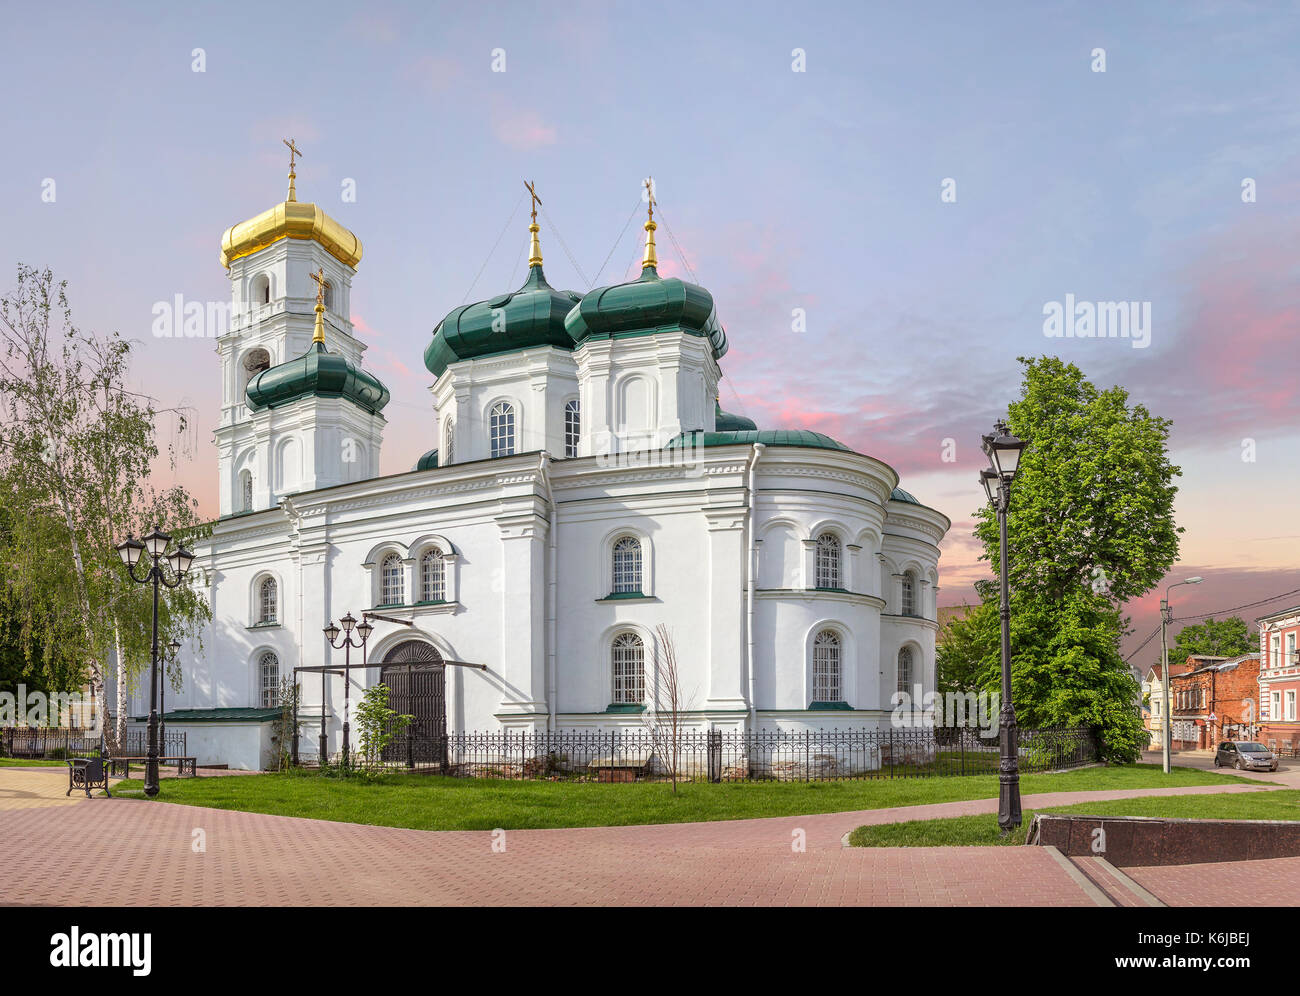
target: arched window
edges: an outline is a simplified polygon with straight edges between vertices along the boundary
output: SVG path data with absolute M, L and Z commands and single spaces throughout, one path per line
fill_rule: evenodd
M 277 609 L 278 593 L 276 580 L 272 577 L 266 577 L 261 581 L 258 591 L 258 617 L 257 622 L 262 625 L 273 624 L 277 622 Z
M 441 466 L 449 465 L 454 462 L 455 456 L 455 426 L 454 419 L 448 418 L 446 424 L 444 452 L 445 458 L 440 458 L 439 462 Z
M 903 646 L 898 653 L 897 668 L 897 691 L 911 693 L 913 681 L 913 653 L 911 649 Z
M 839 635 L 831 630 L 823 630 L 816 635 L 813 646 L 812 687 L 812 701 L 817 702 L 838 702 L 843 701 L 841 677 L 841 654 L 842 644 Z
M 246 470 L 240 473 L 241 501 L 241 510 L 247 512 L 253 510 L 253 484 L 251 472 Z
M 640 540 L 635 537 L 626 536 L 617 540 L 613 547 L 613 559 L 612 590 L 613 594 L 642 594 L 642 553 Z
M 402 559 L 398 554 L 393 553 L 384 557 L 381 563 L 381 605 L 402 605 L 404 600 L 404 569 Z
M 827 531 L 818 536 L 816 543 L 816 589 L 837 589 L 842 587 L 841 576 L 841 546 L 839 538 L 834 533 Z
M 261 704 L 263 708 L 275 708 L 279 706 L 279 665 L 278 658 L 275 653 L 268 651 L 261 655 L 258 666 L 261 695 Z
M 644 644 L 639 636 L 630 631 L 616 635 L 612 645 L 612 703 L 617 704 L 643 704 L 645 696 L 644 667 Z
M 240 387 L 241 398 L 248 384 L 256 375 L 270 367 L 270 354 L 268 350 L 262 347 L 256 347 L 248 352 L 244 357 L 242 363 L 242 378 Z
M 569 458 L 577 457 L 580 437 L 580 416 L 579 401 L 575 399 L 567 402 L 565 406 L 565 456 Z
M 270 280 L 268 274 L 259 274 L 254 278 L 252 288 L 252 295 L 251 299 L 254 304 L 259 305 L 268 304 L 270 301 Z
M 912 616 L 916 615 L 916 586 L 915 575 L 910 571 L 906 571 L 902 577 L 901 590 L 901 615 Z
M 442 551 L 435 546 L 425 551 L 421 558 L 421 600 L 425 602 L 441 602 L 446 600 L 445 560 Z
M 492 458 L 511 455 L 515 452 L 515 410 L 512 404 L 502 401 L 493 406 L 490 415 L 490 454 Z

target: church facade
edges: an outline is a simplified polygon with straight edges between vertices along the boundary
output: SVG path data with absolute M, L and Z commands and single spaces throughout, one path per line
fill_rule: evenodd
M 611 730 L 641 726 L 655 707 L 667 656 L 677 660 L 681 711 L 690 727 L 732 730 L 887 728 L 895 691 L 933 690 L 939 545 L 951 522 L 902 491 L 891 467 L 819 433 L 796 428 L 768 429 L 722 411 L 715 400 L 728 340 L 708 290 L 659 273 L 652 200 L 640 278 L 581 294 L 554 289 L 545 278 L 534 206 L 528 277 L 520 289 L 450 311 L 437 325 L 424 353 L 432 394 L 428 452 L 406 474 L 378 475 L 389 392 L 364 366 L 365 347 L 349 319 L 349 293 L 363 251 L 358 239 L 316 205 L 296 201 L 292 167 L 288 200 L 224 233 L 221 256 L 232 286 L 232 324 L 217 342 L 223 398 L 217 440 L 220 513 L 194 564 L 209 590 L 214 622 L 179 654 L 185 687 L 168 695 L 167 730 L 184 730 L 199 762 L 263 768 L 274 754 L 272 718 L 285 677 L 301 683 L 302 754 L 314 756 L 323 726 L 331 752 L 339 748 L 345 700 L 355 707 L 365 687 L 416 666 L 428 693 L 407 700 L 421 732 Z M 323 631 L 334 621 L 366 615 L 373 628 L 364 652 L 351 650 L 351 688 L 339 674 L 294 670 L 344 664 Z

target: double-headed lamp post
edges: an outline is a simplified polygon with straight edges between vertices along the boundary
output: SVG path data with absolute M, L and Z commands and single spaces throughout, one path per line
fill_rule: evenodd
M 159 596 L 161 587 L 176 588 L 182 583 L 195 556 L 181 545 L 169 555 L 166 551 L 172 537 L 156 529 L 139 541 L 130 536 L 116 548 L 134 582 L 153 585 L 151 656 L 150 711 L 147 730 L 148 743 L 147 747 L 144 790 L 147 796 L 156 796 L 159 790 L 158 751 L 158 669 L 160 654 L 158 638 Z M 145 554 L 148 558 L 143 577 L 137 575 L 136 569 Z
M 1169 595 L 1173 587 L 1203 583 L 1203 577 L 1196 576 L 1167 586 L 1165 598 L 1160 602 L 1161 620 L 1162 669 L 1162 765 L 1164 774 L 1171 774 L 1171 740 L 1172 718 L 1170 714 L 1170 682 L 1167 640 L 1167 626 L 1172 620 L 1172 610 L 1169 603 Z
M 990 468 L 981 472 L 980 479 L 990 503 L 997 515 L 999 528 L 1000 571 L 1001 673 L 1002 680 L 999 722 L 1000 749 L 998 826 L 1006 833 L 1020 826 L 1022 821 L 1018 765 L 1018 734 L 1012 697 L 1010 662 L 1008 551 L 1007 519 L 1012 482 L 1016 475 L 1021 455 L 1028 444 L 1011 434 L 1005 422 L 998 420 L 993 434 L 983 436 L 982 449 L 990 461 Z
M 349 738 L 350 724 L 349 720 L 350 688 L 350 651 L 353 647 L 364 648 L 374 628 L 364 616 L 359 625 L 350 612 L 340 620 L 342 624 L 342 641 L 338 642 L 340 635 L 340 628 L 332 622 L 323 630 L 331 646 L 335 649 L 345 649 L 345 665 L 344 669 L 345 689 L 345 700 L 342 733 L 342 764 L 345 769 L 349 762 Z M 322 731 L 324 730 L 324 703 L 322 699 Z M 360 642 L 354 642 L 352 636 L 354 628 Z M 325 744 L 324 732 L 322 732 L 322 752 Z

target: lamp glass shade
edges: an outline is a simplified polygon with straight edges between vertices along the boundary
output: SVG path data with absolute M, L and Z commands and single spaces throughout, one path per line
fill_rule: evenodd
M 364 620 L 356 627 L 356 631 L 363 643 L 367 641 L 374 628 L 373 625 Z
M 156 558 L 161 557 L 172 537 L 164 533 L 156 527 L 153 532 L 143 537 L 144 546 L 152 558 Z
M 179 641 L 174 640 L 168 644 L 168 648 L 173 658 L 178 654 L 181 647 L 181 645 Z
M 350 634 L 356 624 L 355 618 L 349 613 L 341 619 L 344 632 Z
M 1011 481 L 1016 475 L 1021 454 L 1027 444 L 1010 433 L 1004 425 L 999 425 L 997 435 L 993 437 L 985 437 L 985 451 L 989 454 L 995 469 L 1004 480 Z
M 182 547 L 169 555 L 168 560 L 174 572 L 180 577 L 184 577 L 188 572 L 193 561 L 194 557 L 193 553 Z
M 145 548 L 144 544 L 136 540 L 132 537 L 128 535 L 128 539 L 116 547 L 123 562 L 129 567 L 134 567 Z
M 998 478 L 996 472 L 989 470 L 985 470 L 980 472 L 980 481 L 984 488 L 990 504 L 995 504 L 997 495 L 997 482 Z
M 332 644 L 337 638 L 340 631 L 338 627 L 332 623 L 324 629 L 324 633 Z

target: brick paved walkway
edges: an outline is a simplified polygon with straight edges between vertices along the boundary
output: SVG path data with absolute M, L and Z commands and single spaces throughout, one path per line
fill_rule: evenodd
M 340 906 L 445 904 L 762 905 L 1094 905 L 1090 897 L 1043 848 L 845 848 L 841 836 L 860 824 L 996 811 L 996 799 L 848 813 L 693 824 L 507 832 L 503 854 L 489 832 L 425 832 L 106 798 L 61 801 L 67 774 L 0 769 L 0 903 L 74 905 L 317 905 Z M 1028 807 L 1180 791 L 1148 790 L 1026 795 Z M 1300 887 L 1300 858 L 1273 875 Z M 1184 788 L 1181 793 L 1266 790 L 1245 786 Z M 806 852 L 792 851 L 795 830 L 806 833 Z M 1162 868 L 1143 886 L 1160 895 Z M 199 830 L 205 849 L 193 849 Z

